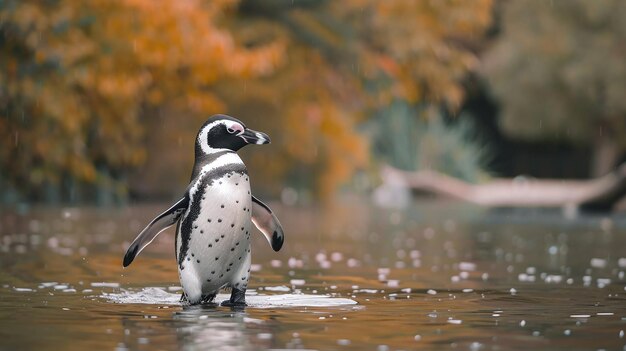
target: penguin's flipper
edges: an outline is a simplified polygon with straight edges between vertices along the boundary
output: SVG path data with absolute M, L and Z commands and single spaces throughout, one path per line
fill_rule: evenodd
M 151 221 L 140 233 L 130 245 L 124 257 L 123 266 L 126 267 L 131 264 L 135 257 L 149 244 L 154 240 L 159 233 L 177 222 L 182 214 L 186 211 L 189 204 L 189 199 L 187 193 L 186 195 L 168 209 Z
M 284 239 L 284 233 L 281 225 L 278 219 L 269 207 L 252 195 L 252 221 L 255 225 L 265 236 L 274 251 L 279 251 L 283 245 Z

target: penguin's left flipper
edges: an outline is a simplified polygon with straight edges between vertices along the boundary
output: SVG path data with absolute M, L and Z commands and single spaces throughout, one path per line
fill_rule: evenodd
M 187 210 L 189 203 L 189 199 L 187 193 L 185 196 L 178 201 L 172 206 L 154 219 L 144 228 L 131 244 L 128 249 L 124 257 L 123 266 L 126 267 L 131 264 L 135 257 L 149 244 L 154 240 L 159 233 L 177 222 L 182 214 Z
M 282 226 L 277 218 L 269 207 L 254 196 L 252 196 L 252 221 L 255 225 L 265 236 L 274 251 L 279 251 L 283 245 L 284 239 L 284 234 Z

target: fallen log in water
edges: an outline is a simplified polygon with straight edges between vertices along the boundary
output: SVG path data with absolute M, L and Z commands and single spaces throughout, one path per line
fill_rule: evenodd
M 553 180 L 518 177 L 510 179 L 496 179 L 483 184 L 472 184 L 464 181 L 435 171 L 425 170 L 413 172 L 404 171 L 388 166 L 384 167 L 382 174 L 384 181 L 400 182 L 404 186 L 413 189 L 450 197 L 477 204 L 490 207 L 559 207 L 574 206 L 583 210 L 596 211 L 610 211 L 615 203 L 626 195 L 626 163 L 610 173 L 597 179 L 585 180 Z

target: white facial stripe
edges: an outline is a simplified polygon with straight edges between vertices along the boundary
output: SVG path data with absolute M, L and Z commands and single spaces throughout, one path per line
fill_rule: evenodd
M 222 123 L 222 121 L 216 121 L 205 126 L 201 131 L 198 136 L 198 141 L 200 145 L 202 150 L 205 154 L 209 154 L 221 151 L 220 149 L 215 149 L 208 146 L 207 139 L 208 132 L 214 127 L 217 125 Z
M 228 120 L 220 120 L 209 124 L 204 127 L 201 131 L 198 136 L 198 141 L 201 147 L 202 151 L 206 154 L 210 154 L 226 150 L 227 149 L 221 148 L 212 148 L 208 145 L 207 136 L 209 132 L 212 128 L 217 126 L 221 124 L 224 125 L 228 128 L 239 130 L 243 130 L 244 129 L 242 125 L 236 122 Z

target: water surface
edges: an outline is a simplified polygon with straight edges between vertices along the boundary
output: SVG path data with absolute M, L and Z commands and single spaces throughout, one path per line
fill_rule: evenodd
M 557 211 L 488 211 L 447 202 L 415 205 L 407 210 L 382 210 L 367 206 L 344 205 L 327 209 L 274 207 L 285 227 L 286 241 L 281 253 L 274 253 L 260 233 L 253 240 L 253 270 L 248 297 L 251 306 L 241 311 L 217 306 L 181 306 L 177 301 L 180 291 L 174 257 L 172 231 L 165 232 L 125 270 L 120 263 L 126 247 L 144 225 L 167 204 L 108 210 L 84 208 L 1 210 L 0 222 L 0 350 L 169 349 L 223 349 L 230 350 L 285 349 L 384 350 L 437 349 L 486 350 L 533 349 L 623 350 L 626 325 L 626 223 L 623 217 L 581 217 L 567 220 Z

